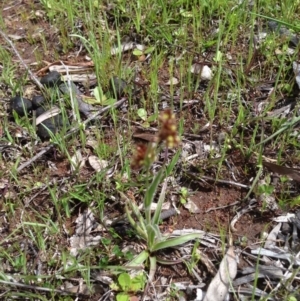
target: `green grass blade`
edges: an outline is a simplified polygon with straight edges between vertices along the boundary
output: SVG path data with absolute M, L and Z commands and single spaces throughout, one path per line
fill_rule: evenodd
M 291 122 L 283 124 L 281 128 L 270 136 L 256 145 L 256 147 L 267 142 L 271 140 L 277 136 L 282 133 L 286 130 L 294 126 L 299 122 L 300 122 L 300 117 L 296 117 L 291 120 Z
M 163 168 L 159 170 L 159 171 L 155 176 L 152 182 L 146 192 L 145 198 L 144 201 L 144 207 L 146 218 L 147 224 L 150 224 L 151 220 L 151 203 L 152 203 L 157 191 L 158 186 L 161 182 L 164 175 L 164 170 Z
M 276 21 L 279 24 L 283 25 L 292 29 L 297 32 L 299 32 L 300 31 L 300 27 L 299 26 L 295 26 L 291 24 L 281 20 L 271 17 L 264 15 L 259 14 L 251 12 L 250 13 L 256 16 L 261 17 L 268 20 L 272 21 Z
M 193 240 L 197 238 L 201 238 L 202 236 L 201 234 L 195 233 L 194 234 L 190 234 L 184 235 L 180 237 L 172 238 L 166 240 L 162 242 L 157 242 L 159 243 L 155 244 L 151 250 L 152 252 L 167 248 L 176 246 L 181 245 L 191 240 Z
M 160 221 L 160 217 L 162 209 L 162 206 L 165 199 L 165 195 L 167 187 L 167 181 L 164 181 L 163 187 L 162 187 L 161 191 L 157 205 L 157 207 L 155 211 L 154 215 L 152 219 L 152 224 L 158 225 L 159 221 Z
M 147 233 L 147 238 L 148 236 L 147 242 L 148 248 L 151 249 L 154 244 L 156 236 L 157 232 L 156 234 L 156 229 L 150 224 L 149 223 L 146 227 Z
M 137 267 L 141 266 L 148 258 L 149 257 L 149 253 L 145 250 L 144 250 L 139 254 L 132 260 L 126 264 L 126 266 L 130 266 Z
M 147 234 L 146 229 L 142 229 L 142 227 L 136 223 L 131 215 L 131 212 L 129 210 L 127 204 L 125 207 L 126 215 L 131 225 L 143 239 L 147 241 Z M 144 226 L 143 222 L 141 225 Z
M 169 176 L 173 170 L 178 161 L 181 154 L 181 149 L 176 152 L 176 153 L 172 158 L 171 162 L 170 163 L 166 168 L 166 176 Z
M 149 257 L 150 263 L 150 267 L 149 272 L 148 283 L 153 281 L 156 271 L 157 267 L 157 260 L 155 256 L 151 256 Z

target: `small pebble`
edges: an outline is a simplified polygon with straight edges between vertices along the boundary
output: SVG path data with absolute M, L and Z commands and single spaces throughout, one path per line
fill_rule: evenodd
M 45 100 L 44 96 L 40 95 L 36 95 L 38 96 L 34 96 L 32 99 L 32 103 L 33 109 L 36 109 L 42 106 L 45 102 Z
M 72 93 L 77 94 L 75 95 L 80 95 L 81 93 L 79 89 L 74 83 L 75 82 L 71 82 L 71 85 L 69 86 L 70 85 L 66 82 L 59 84 L 59 88 L 62 93 L 66 95 L 69 95 L 70 93 L 70 87 L 71 89 Z
M 66 126 L 69 126 L 69 121 L 64 119 L 61 114 L 59 115 L 57 115 L 48 119 L 47 119 L 37 126 L 37 135 L 43 140 L 45 140 L 51 138 L 51 136 L 49 132 L 49 130 L 54 134 L 58 132 L 63 128 L 64 124 L 66 124 Z
M 43 114 L 47 109 L 44 108 L 44 107 L 40 107 L 36 109 L 36 117 L 37 117 Z
M 32 107 L 32 102 L 28 99 L 24 98 L 20 96 L 14 96 L 10 101 L 10 108 L 12 112 L 14 110 L 18 115 L 23 116 L 30 111 L 31 111 Z
M 196 75 L 199 76 L 200 74 L 200 79 L 204 81 L 208 81 L 212 79 L 213 73 L 212 75 L 212 70 L 209 66 L 200 64 L 198 63 L 196 63 L 191 66 L 190 71 L 191 73 Z
M 61 82 L 61 77 L 60 73 L 56 71 L 53 71 L 42 77 L 40 81 L 42 85 L 46 86 L 47 87 L 53 87 L 59 85 Z
M 289 235 L 292 231 L 292 228 L 290 224 L 288 223 L 283 223 L 281 228 L 281 232 L 285 235 Z

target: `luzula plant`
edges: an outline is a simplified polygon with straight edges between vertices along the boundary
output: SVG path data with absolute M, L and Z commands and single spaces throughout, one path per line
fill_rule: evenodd
M 142 213 L 136 204 L 128 200 L 126 206 L 126 211 L 128 219 L 138 235 L 142 239 L 146 242 L 146 249 L 130 262 L 127 264 L 130 266 L 140 265 L 149 259 L 150 264 L 149 271 L 149 281 L 152 280 L 155 274 L 158 259 L 155 253 L 156 251 L 180 245 L 199 237 L 199 234 L 189 234 L 174 238 L 164 235 L 160 232 L 159 223 L 161 218 L 162 206 L 164 202 L 167 188 L 167 176 L 169 176 L 179 159 L 180 151 L 178 151 L 167 165 L 166 158 L 162 167 L 154 176 L 152 182 L 147 189 L 143 201 L 144 213 Z M 145 166 L 148 171 L 155 158 L 157 148 L 159 143 L 165 143 L 166 153 L 169 148 L 177 147 L 180 143 L 180 139 L 178 135 L 175 116 L 172 111 L 169 109 L 161 113 L 160 118 L 160 129 L 156 138 L 156 141 L 148 146 L 140 145 L 137 147 L 132 166 L 136 168 Z M 151 210 L 151 206 L 158 191 L 160 183 L 163 183 L 156 206 L 156 209 L 152 217 Z

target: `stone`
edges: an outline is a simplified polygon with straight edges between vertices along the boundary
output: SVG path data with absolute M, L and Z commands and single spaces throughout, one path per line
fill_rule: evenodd
M 45 102 L 45 100 L 44 96 L 40 95 L 36 95 L 38 96 L 34 96 L 32 99 L 32 105 L 33 109 L 37 109 L 41 107 Z
M 47 86 L 45 87 L 50 87 L 59 86 L 57 85 L 61 84 L 61 77 L 60 73 L 56 71 L 53 71 L 42 77 L 40 81 L 42 85 Z
M 10 107 L 11 111 L 15 111 L 18 115 L 23 116 L 29 113 L 32 109 L 32 102 L 28 99 L 24 98 L 20 96 L 14 96 L 10 101 Z
M 64 117 L 60 114 L 53 117 L 47 119 L 37 126 L 37 134 L 42 140 L 46 140 L 51 138 L 50 132 L 54 134 L 58 132 L 65 126 L 69 127 L 69 121 L 64 118 L 62 118 Z

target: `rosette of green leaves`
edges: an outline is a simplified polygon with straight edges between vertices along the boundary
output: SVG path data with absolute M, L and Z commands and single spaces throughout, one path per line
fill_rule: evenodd
M 162 235 L 159 228 L 160 218 L 162 211 L 162 206 L 164 202 L 167 188 L 167 177 L 171 172 L 179 158 L 180 152 L 178 152 L 173 158 L 168 167 L 163 166 L 154 177 L 152 182 L 147 189 L 145 195 L 143 203 L 145 216 L 134 202 L 128 201 L 125 207 L 128 219 L 132 226 L 140 237 L 146 242 L 147 249 L 142 252 L 127 265 L 130 266 L 139 266 L 149 258 L 150 264 L 150 271 L 149 280 L 154 275 L 156 268 L 156 263 L 157 259 L 154 252 L 164 249 L 181 245 L 191 240 L 199 238 L 199 234 L 195 233 L 191 234 L 183 235 L 179 237 L 172 238 Z M 157 193 L 161 183 L 163 183 L 158 200 L 155 212 L 151 216 L 151 206 Z

